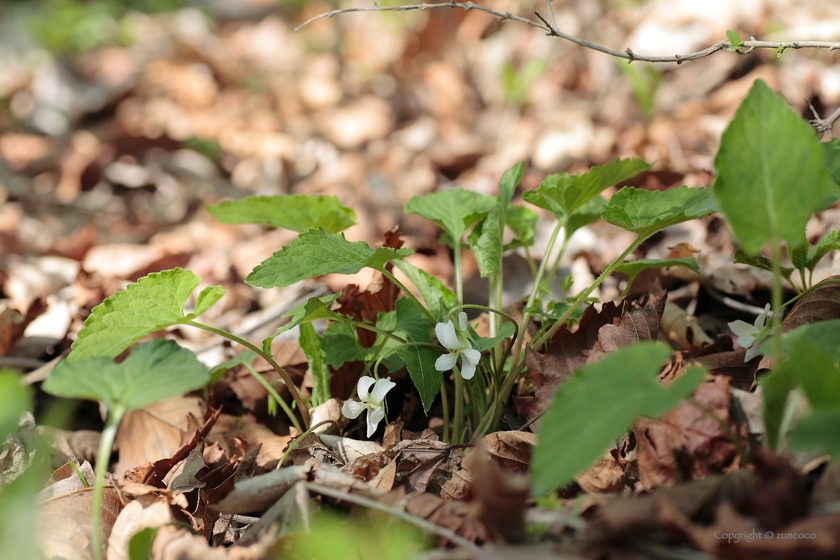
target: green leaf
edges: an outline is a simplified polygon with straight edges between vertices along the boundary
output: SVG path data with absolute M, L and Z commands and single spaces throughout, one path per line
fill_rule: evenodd
M 816 410 L 809 415 L 799 420 L 794 426 L 789 437 L 789 444 L 792 449 L 823 454 L 829 454 L 836 458 L 840 457 L 840 408 Z
M 372 256 L 365 260 L 364 266 L 383 272 L 385 269 L 385 265 L 389 262 L 406 257 L 414 253 L 412 250 L 407 248 L 394 249 L 383 247 L 379 247 L 374 252 Z
M 825 167 L 836 185 L 840 185 L 840 139 L 835 138 L 827 142 L 821 143 L 825 160 Z
M 815 343 L 803 339 L 794 342 L 794 350 L 790 355 L 788 359 L 796 369 L 798 379 L 813 409 L 840 407 L 840 371 L 835 360 Z
M 739 46 L 743 44 L 738 33 L 734 31 L 728 30 L 727 29 L 726 34 L 727 38 L 733 47 Z
M 699 266 L 694 258 L 674 258 L 670 259 L 642 259 L 634 261 L 620 263 L 615 269 L 616 272 L 621 272 L 628 275 L 627 285 L 630 286 L 637 275 L 642 271 L 648 268 L 662 268 L 674 266 L 683 266 L 690 269 L 699 274 Z
M 796 345 L 799 340 L 805 340 L 817 345 L 821 351 L 832 357 L 836 361 L 840 361 L 840 347 L 837 343 L 840 338 L 840 318 L 802 325 L 782 335 L 782 354 L 790 357 L 795 351 Z M 769 340 L 764 343 L 769 348 L 771 341 Z M 769 355 L 770 351 L 765 353 Z
M 599 196 L 594 198 L 585 205 L 579 210 L 573 214 L 566 224 L 566 237 L 569 239 L 574 232 L 581 228 L 601 220 L 601 213 L 608 202 Z
M 355 224 L 356 220 L 354 211 L 341 205 L 335 196 L 287 195 L 283 196 L 253 196 L 240 200 L 224 202 L 214 206 L 206 206 L 207 211 L 221 222 L 231 224 L 256 224 L 288 229 L 300 232 L 320 228 L 331 234 L 338 233 Z
M 163 399 L 185 393 L 206 385 L 209 380 L 209 374 L 206 366 L 198 361 L 194 353 L 177 345 L 173 340 L 157 339 L 136 346 L 124 361 L 117 363 L 108 358 L 99 357 L 73 361 L 62 361 L 58 363 L 42 385 L 43 390 L 53 395 L 69 398 L 99 400 L 112 409 L 140 409 Z
M 524 166 L 520 161 L 505 172 L 499 182 L 499 195 L 496 200 L 495 206 L 470 234 L 469 238 L 472 250 L 477 262 L 481 276 L 485 277 L 501 272 L 504 228 L 507 218 L 507 213 L 510 202 L 517 185 L 522 179 Z
M 807 268 L 809 245 L 803 229 L 802 234 L 798 243 L 792 246 L 788 246 L 787 249 L 788 256 L 795 269 L 803 271 Z
M 733 231 L 745 251 L 757 254 L 764 244 L 774 239 L 784 238 L 791 247 L 799 241 L 808 219 L 835 188 L 824 166 L 823 152 L 811 127 L 786 105 L 783 99 L 772 92 L 762 80 L 756 80 L 722 137 L 720 148 L 715 159 L 717 178 L 712 188 Z
M 399 346 L 396 350 L 405 363 L 411 378 L 420 394 L 424 409 L 427 414 L 440 389 L 443 379 L 442 373 L 433 368 L 435 361 L 442 353 L 441 349 L 424 346 Z M 397 321 L 394 329 L 405 333 L 408 342 L 424 343 L 433 344 L 431 333 L 434 329 L 434 325 L 414 302 L 408 298 L 402 298 L 396 301 L 396 309 Z
M 601 216 L 607 222 L 635 233 L 640 237 L 645 238 L 669 226 L 711 214 L 718 209 L 711 191 L 703 188 L 689 188 L 684 186 L 663 191 L 650 191 L 628 187 L 624 187 L 613 195 L 603 210 Z
M 474 345 L 475 349 L 481 352 L 494 347 L 502 341 L 508 338 L 514 334 L 515 328 L 513 324 L 509 322 L 503 322 L 499 327 L 497 334 L 495 337 L 478 338 Z
M 191 320 L 215 303 L 226 292 L 221 287 L 215 286 L 204 289 L 199 296 L 196 310 L 189 314 L 184 314 L 184 305 L 190 295 L 200 282 L 200 278 L 188 270 L 177 268 L 147 275 L 110 297 L 93 309 L 72 345 L 72 351 L 67 359 L 73 361 L 91 357 L 113 357 L 144 336 L 167 327 Z
M 207 385 L 212 385 L 218 382 L 223 376 L 226 371 L 240 365 L 249 366 L 254 358 L 258 357 L 257 353 L 249 349 L 246 349 L 231 359 L 223 363 L 217 365 L 210 370 L 210 379 Z
M 531 203 L 553 212 L 561 220 L 567 215 L 576 213 L 595 197 L 608 187 L 630 178 L 648 169 L 650 165 L 640 159 L 615 159 L 603 166 L 594 166 L 584 174 L 576 176 L 571 176 L 565 173 L 549 175 L 535 192 L 542 197 L 542 201 L 536 196 L 523 194 L 523 198 Z
M 825 255 L 831 251 L 840 249 L 840 231 L 831 231 L 824 235 L 817 244 L 810 249 L 805 266 L 812 272 L 818 263 Z
M 771 372 L 758 378 L 758 382 L 762 392 L 763 418 L 765 429 L 765 441 L 771 451 L 777 450 L 779 443 L 783 436 L 780 432 L 790 392 L 796 385 L 794 372 L 791 368 L 792 363 L 783 362 Z
M 451 308 L 457 305 L 455 294 L 437 278 L 403 260 L 394 261 L 394 266 L 403 273 L 417 290 L 431 313 L 441 323 Z
M 465 231 L 494 207 L 496 203 L 496 197 L 456 188 L 450 190 L 437 192 L 418 197 L 412 197 L 405 205 L 404 210 L 405 214 L 418 214 L 432 221 L 441 227 L 455 239 L 460 239 Z
M 331 273 L 354 274 L 366 266 L 380 270 L 387 261 L 404 257 L 412 253 L 410 249 L 395 250 L 386 248 L 379 248 L 375 251 L 362 241 L 350 242 L 345 239 L 344 234 L 328 234 L 321 228 L 307 231 L 257 266 L 246 278 L 246 284 L 264 288 L 288 286 L 300 280 Z
M 312 395 L 313 405 L 321 404 L 330 399 L 330 373 L 323 354 L 322 347 L 323 338 L 317 335 L 314 328 L 310 322 L 308 322 L 300 325 L 300 335 L 299 342 L 301 349 L 306 357 L 313 380 L 313 388 Z
M 0 442 L 5 441 L 9 434 L 17 430 L 19 422 L 23 413 L 32 409 L 32 397 L 29 388 L 22 385 L 19 373 L 15 370 L 4 368 L 0 370 Z
M 534 242 L 535 228 L 539 215 L 531 209 L 524 206 L 509 206 L 507 213 L 507 219 L 506 224 L 513 232 L 520 242 L 520 246 L 531 246 Z M 509 249 L 506 245 L 505 250 Z
M 736 249 L 734 257 L 734 262 L 740 264 L 744 264 L 773 273 L 773 264 L 771 260 L 760 253 L 756 254 L 749 254 L 740 247 Z M 791 278 L 794 268 L 788 267 L 780 267 L 781 275 L 790 282 L 792 283 Z
M 622 435 L 638 416 L 656 417 L 668 411 L 682 399 L 690 395 L 702 381 L 705 374 L 703 368 L 691 368 L 666 389 L 657 381 L 657 374 L 671 352 L 667 347 L 653 343 L 642 343 L 627 346 L 607 355 L 599 361 L 582 368 L 561 386 L 541 422 L 537 446 L 534 450 L 531 466 L 532 496 L 540 496 L 559 486 L 572 482 L 574 476 L 598 458 L 614 439 Z
M 282 315 L 282 317 L 292 317 L 291 322 L 277 329 L 272 338 L 301 324 L 317 320 L 324 319 L 340 320 L 343 318 L 341 314 L 328 308 L 341 294 L 341 292 L 319 298 L 311 297 L 306 303 L 295 307 Z
M 324 352 L 324 358 L 331 368 L 337 369 L 347 362 L 357 361 L 365 359 L 364 350 L 355 336 L 344 322 L 333 322 L 328 325 L 324 332 L 321 347 Z
M 226 290 L 220 286 L 210 286 L 205 288 L 199 293 L 194 311 L 186 316 L 190 319 L 198 317 L 206 311 L 213 305 L 220 300 L 222 296 L 226 294 Z

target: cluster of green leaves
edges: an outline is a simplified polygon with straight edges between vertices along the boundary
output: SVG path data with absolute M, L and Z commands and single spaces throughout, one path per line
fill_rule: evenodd
M 813 289 L 810 278 L 818 262 L 829 252 L 840 248 L 840 231 L 829 232 L 815 246 L 809 246 L 804 235 L 806 223 L 813 214 L 831 205 L 840 195 L 840 140 L 820 143 L 810 127 L 761 81 L 756 81 L 723 135 L 715 162 L 717 177 L 713 189 L 725 216 L 741 246 L 735 260 L 774 272 L 773 307 L 777 327 L 782 310 L 780 278 L 786 278 L 792 285 L 791 274 L 798 269 L 804 290 Z M 814 412 L 795 423 L 789 437 L 790 447 L 840 455 L 840 439 L 836 438 L 840 424 L 840 368 L 836 342 L 840 336 L 840 321 L 834 320 L 806 325 L 784 334 L 777 328 L 774 337 L 761 347 L 764 352 L 773 356 L 773 370 L 758 379 L 763 390 L 766 443 L 773 451 L 787 440 L 796 403 L 803 392 Z M 782 267 L 780 246 L 786 242 L 792 267 Z M 769 244 L 771 259 L 758 252 Z

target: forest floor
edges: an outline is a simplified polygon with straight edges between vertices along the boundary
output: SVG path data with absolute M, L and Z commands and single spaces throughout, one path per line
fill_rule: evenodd
M 0 5 L 0 367 L 17 369 L 34 392 L 38 422 L 55 403 L 37 388 L 72 344 L 93 307 L 142 276 L 177 267 L 193 271 L 204 286 L 221 285 L 228 293 L 202 317 L 206 324 L 260 341 L 288 320 L 281 315 L 312 298 L 382 282 L 370 268 L 353 275 L 330 274 L 282 288 L 258 289 L 243 282 L 253 268 L 298 236 L 290 230 L 219 223 L 204 206 L 252 195 L 333 195 L 357 214 L 346 239 L 380 247 L 396 226 L 415 266 L 452 285 L 453 258 L 435 223 L 402 212 L 409 198 L 456 186 L 494 196 L 501 173 L 522 160 L 526 168 L 513 204 L 551 173 L 578 174 L 619 157 L 644 159 L 653 167 L 623 184 L 651 190 L 709 186 L 721 134 L 756 79 L 763 80 L 807 120 L 813 118 L 807 99 L 823 118 L 840 106 L 840 53 L 823 50 L 725 52 L 681 64 L 632 64 L 480 11 L 443 8 L 401 13 L 350 13 L 294 28 L 336 5 L 315 0 L 290 7 L 267 0 L 252 0 L 150 14 L 123 11 L 105 17 L 114 35 L 86 46 L 84 18 L 52 21 L 27 2 Z M 748 362 L 726 323 L 741 319 L 751 324 L 770 300 L 771 274 L 732 262 L 736 243 L 717 214 L 667 229 L 639 246 L 634 259 L 693 256 L 700 273 L 676 267 L 643 272 L 628 290 L 628 300 L 661 301 L 657 338 L 672 345 L 675 363 L 699 360 L 711 373 L 695 397 L 721 417 L 723 428 L 687 404 L 659 420 L 643 420 L 595 465 L 551 498 L 529 499 L 526 475 L 538 428 L 524 425 L 530 414 L 509 404 L 498 429 L 481 440 L 490 461 L 468 460 L 475 452 L 441 443 L 441 401 L 426 414 L 406 372 L 393 374 L 400 394 L 389 401 L 389 425 L 367 439 L 361 421 L 302 440 L 282 465 L 299 468 L 283 483 L 258 477 L 273 471 L 298 433 L 282 415 L 269 414 L 267 392 L 242 365 L 231 368 L 209 391 L 172 398 L 127 415 L 120 425 L 110 470 L 121 493 L 109 510 L 110 558 L 128 558 L 128 540 L 139 528 L 160 527 L 153 548 L 154 559 L 395 558 L 834 558 L 840 555 L 840 518 L 814 511 L 840 494 L 837 464 L 820 457 L 764 453 L 755 380 L 761 356 Z M 585 0 L 554 5 L 557 26 L 571 35 L 621 51 L 664 56 L 701 50 L 736 29 L 742 38 L 836 40 L 840 35 L 840 7 L 830 2 L 774 0 L 629 2 Z M 557 277 L 571 276 L 573 294 L 589 284 L 635 237 L 601 221 L 578 230 L 567 246 Z M 53 437 L 53 467 L 95 461 L 102 416 L 95 402 L 76 405 Z M 52 557 L 89 558 L 89 517 L 73 513 L 79 505 L 52 501 L 42 549 Z M 532 285 L 529 258 L 542 259 L 556 218 L 545 211 L 537 223 L 534 244 L 506 254 L 503 303 L 514 315 Z M 242 350 L 205 331 L 178 326 L 165 333 L 213 369 Z M 312 381 L 294 329 L 273 340 L 272 354 L 306 392 Z M 465 251 L 464 303 L 487 303 L 487 284 Z M 368 519 L 371 501 L 384 506 L 373 524 L 335 521 L 319 529 L 310 510 L 352 511 L 350 518 Z M 332 406 L 354 397 L 360 370 L 331 372 Z M 167 481 L 194 466 L 192 485 L 176 488 L 139 482 L 138 469 L 151 463 Z M 29 21 L 72 27 L 57 48 L 43 48 L 44 34 L 26 31 Z M 338 548 L 303 553 L 294 540 L 310 524 Z M 808 223 L 809 240 L 840 228 L 837 204 Z M 486 7 L 531 19 L 545 4 L 491 0 Z M 387 523 L 398 511 L 443 529 L 417 535 Z M 620 299 L 627 277 L 614 273 L 593 294 L 601 303 Z M 828 258 L 816 270 L 814 280 L 840 274 L 840 260 Z M 270 384 L 279 378 L 263 361 L 253 366 Z M 25 454 L 0 461 L 6 477 Z M 523 380 L 515 395 L 528 398 L 534 388 Z M 634 434 L 664 433 L 643 445 Z M 816 534 L 816 541 L 785 537 L 792 534 Z M 52 479 L 73 477 L 65 466 Z M 267 486 L 239 487 L 251 478 Z

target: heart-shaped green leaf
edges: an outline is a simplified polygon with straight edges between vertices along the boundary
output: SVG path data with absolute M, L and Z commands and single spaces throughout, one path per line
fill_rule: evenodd
M 744 250 L 753 254 L 758 253 L 764 244 L 774 239 L 785 239 L 790 247 L 799 241 L 808 219 L 833 192 L 835 187 L 825 168 L 823 150 L 811 127 L 762 81 L 757 80 L 735 114 L 723 135 L 715 161 L 717 176 L 713 189 L 723 213 Z
M 206 287 L 198 296 L 196 310 L 188 314 L 184 312 L 184 304 L 201 279 L 190 271 L 176 268 L 147 275 L 110 297 L 93 309 L 72 345 L 72 351 L 68 357 L 69 361 L 93 357 L 113 357 L 144 336 L 161 329 L 193 319 L 205 311 L 226 292 L 219 286 Z
M 705 374 L 703 368 L 691 368 L 667 388 L 662 388 L 656 376 L 670 352 L 667 347 L 653 343 L 642 343 L 627 346 L 607 355 L 599 361 L 581 368 L 567 381 L 561 385 L 552 403 L 541 421 L 537 444 L 531 461 L 532 495 L 539 496 L 571 482 L 576 474 L 590 465 L 609 445 L 614 439 L 621 436 L 639 416 L 655 417 L 664 414 L 684 398 L 690 395 L 702 381 Z
M 286 195 L 284 196 L 254 196 L 239 200 L 224 202 L 214 206 L 206 206 L 207 211 L 221 222 L 231 224 L 256 224 L 288 229 L 299 232 L 320 228 L 331 234 L 340 232 L 357 222 L 354 211 L 341 205 L 336 196 Z
M 456 188 L 450 190 L 436 192 L 419 197 L 415 196 L 406 202 L 404 209 L 405 214 L 418 214 L 434 222 L 444 229 L 453 239 L 460 239 L 465 231 L 494 207 L 496 203 L 496 197 Z
M 182 394 L 204 386 L 209 380 L 209 374 L 206 366 L 198 361 L 194 353 L 177 345 L 173 340 L 157 339 L 136 346 L 125 360 L 118 364 L 106 357 L 89 358 L 72 362 L 64 360 L 58 363 L 42 385 L 43 390 L 53 395 L 69 398 L 99 400 L 112 409 L 126 410 L 143 408 L 163 399 Z
M 381 247 L 374 250 L 363 241 L 351 242 L 347 241 L 342 233 L 328 234 L 321 228 L 307 231 L 257 266 L 245 280 L 250 285 L 265 288 L 287 286 L 301 280 L 329 273 L 354 274 L 367 266 L 381 271 L 387 262 L 407 256 L 413 253 L 410 249 L 404 248 L 397 250 Z
M 650 165 L 640 159 L 615 159 L 603 166 L 594 166 L 584 174 L 572 176 L 565 173 L 548 175 L 537 190 L 523 194 L 523 199 L 542 208 L 550 210 L 561 220 L 566 216 L 574 214 L 581 209 L 605 189 L 632 177 L 648 169 Z
M 660 191 L 650 191 L 628 187 L 624 187 L 613 195 L 603 210 L 601 216 L 607 222 L 637 234 L 640 238 L 645 238 L 667 227 L 717 212 L 717 205 L 710 190 L 702 188 L 689 188 L 684 186 Z

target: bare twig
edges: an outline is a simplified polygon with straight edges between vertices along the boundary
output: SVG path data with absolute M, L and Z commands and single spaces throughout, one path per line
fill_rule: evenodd
M 809 121 L 812 126 L 820 137 L 826 132 L 828 132 L 830 138 L 834 139 L 833 130 L 833 126 L 840 116 L 840 108 L 836 109 L 830 116 L 825 119 L 820 118 L 818 113 L 809 100 L 806 100 L 815 118 Z
M 637 61 L 659 63 L 680 63 L 705 57 L 733 46 L 728 40 L 722 40 L 703 50 L 683 55 L 663 56 L 650 56 L 637 54 L 628 48 L 623 52 L 607 48 L 564 33 L 557 28 L 551 4 L 551 0 L 547 0 L 550 22 L 538 13 L 534 13 L 541 22 L 533 21 L 510 13 L 499 11 L 469 2 L 428 3 L 390 7 L 382 7 L 378 6 L 358 8 L 351 8 L 332 10 L 314 17 L 297 27 L 297 31 L 315 21 L 326 17 L 331 18 L 336 15 L 353 12 L 420 11 L 437 8 L 457 8 L 465 11 L 478 10 L 496 16 L 502 20 L 511 20 L 533 26 L 545 31 L 548 36 L 555 36 L 593 50 L 632 62 Z M 840 49 L 840 42 L 818 41 L 791 41 L 783 42 L 757 41 L 752 36 L 750 41 L 745 41 L 736 47 L 739 54 L 748 54 L 757 49 L 775 49 L 780 53 L 788 49 L 815 48 L 825 48 L 829 50 Z
M 311 491 L 355 504 L 387 513 L 428 532 L 439 535 L 454 544 L 472 552 L 477 552 L 481 550 L 478 546 L 458 535 L 452 530 L 442 527 L 404 511 L 394 508 L 382 503 L 354 494 L 342 491 L 316 483 L 306 482 L 306 487 Z

